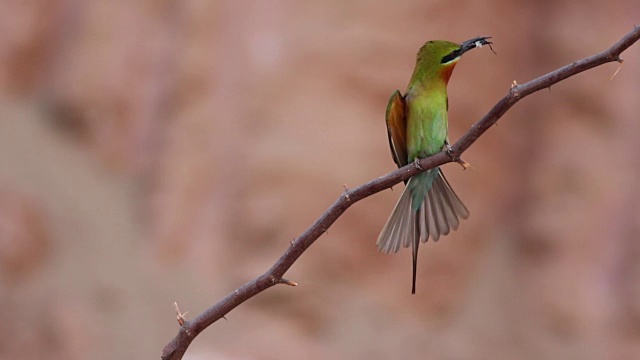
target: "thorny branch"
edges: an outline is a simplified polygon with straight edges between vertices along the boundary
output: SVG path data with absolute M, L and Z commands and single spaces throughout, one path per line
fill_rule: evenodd
M 449 154 L 445 151 L 421 160 L 416 164 L 412 163 L 408 165 L 353 189 L 346 189 L 340 197 L 328 208 L 326 212 L 295 240 L 285 252 L 268 271 L 237 289 L 190 321 L 186 321 L 178 309 L 178 319 L 181 326 L 178 333 L 163 350 L 162 360 L 181 360 L 190 344 L 199 333 L 248 299 L 277 284 L 297 285 L 295 283 L 281 278 L 285 273 L 303 253 L 310 246 L 354 203 L 399 183 L 419 173 L 447 163 L 459 157 L 466 150 L 519 100 L 533 93 L 551 86 L 569 77 L 609 62 L 622 62 L 620 54 L 640 39 L 640 26 L 635 26 L 633 30 L 607 50 L 570 64 L 523 84 L 513 83 L 507 95 L 500 100 L 489 112 L 473 125 L 467 133 L 451 147 Z

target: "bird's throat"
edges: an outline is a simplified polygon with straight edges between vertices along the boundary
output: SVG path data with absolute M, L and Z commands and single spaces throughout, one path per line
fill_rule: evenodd
M 442 67 L 441 74 L 443 81 L 444 79 L 445 84 L 448 84 L 450 78 L 457 62 L 458 61 L 454 61 Z

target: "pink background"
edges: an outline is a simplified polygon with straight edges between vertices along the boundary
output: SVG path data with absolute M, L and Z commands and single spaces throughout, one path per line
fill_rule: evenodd
M 460 42 L 476 36 L 492 35 L 497 57 L 487 47 L 469 53 L 459 62 L 449 87 L 451 138 L 453 142 L 507 92 L 513 79 L 521 83 L 606 48 L 632 29 L 640 10 L 638 0 L 604 1 L 237 1 L 158 1 L 4 0 L 0 4 L 0 359 L 155 359 L 178 329 L 172 304 L 176 300 L 189 319 L 270 266 L 296 237 L 341 194 L 344 183 L 351 188 L 394 170 L 383 125 L 387 99 L 394 89 L 405 90 L 418 48 L 430 38 Z M 421 247 L 417 295 L 410 297 L 411 255 L 407 249 L 391 257 L 376 252 L 375 240 L 400 193 L 401 185 L 356 204 L 296 262 L 286 277 L 301 284 L 296 288 L 277 286 L 251 300 L 205 331 L 191 346 L 186 359 L 640 359 L 640 80 L 640 43 L 623 54 L 625 65 L 612 81 L 617 64 L 607 64 L 524 99 L 463 155 L 474 167 L 464 172 L 456 165 L 444 166 L 447 177 L 472 213 L 459 230 L 437 243 Z

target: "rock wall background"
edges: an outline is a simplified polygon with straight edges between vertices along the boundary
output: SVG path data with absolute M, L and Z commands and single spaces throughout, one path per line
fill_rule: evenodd
M 511 81 L 523 82 L 608 47 L 638 23 L 638 1 L 373 1 L 155 1 L 5 0 L 0 3 L 0 308 L 0 359 L 112 359 L 159 358 L 162 347 L 177 333 L 173 301 L 191 318 L 223 296 L 268 268 L 299 233 L 311 224 L 342 191 L 343 184 L 352 187 L 393 170 L 382 117 L 391 91 L 407 87 L 417 49 L 428 39 L 460 41 L 479 35 L 492 35 L 498 57 L 485 48 L 470 53 L 458 65 L 449 87 L 451 136 L 454 141 L 507 92 Z M 300 283 L 299 288 L 276 287 L 248 302 L 205 331 L 191 346 L 186 359 L 505 359 L 629 359 L 640 356 L 640 163 L 635 155 L 640 153 L 640 45 L 624 52 L 625 65 L 612 81 L 617 64 L 602 66 L 523 100 L 464 155 L 474 168 L 464 172 L 455 164 L 444 169 L 473 215 L 460 229 L 438 243 L 421 248 L 418 294 L 410 297 L 410 251 L 387 257 L 376 252 L 375 240 L 400 193 L 401 186 L 357 203 L 293 267 L 286 276 Z

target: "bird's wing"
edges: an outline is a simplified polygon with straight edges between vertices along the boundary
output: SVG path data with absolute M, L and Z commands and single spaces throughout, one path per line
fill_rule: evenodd
M 406 124 L 405 101 L 400 92 L 397 89 L 391 96 L 389 100 L 386 112 L 386 121 L 389 143 L 394 161 L 399 168 L 408 164 L 406 137 Z

